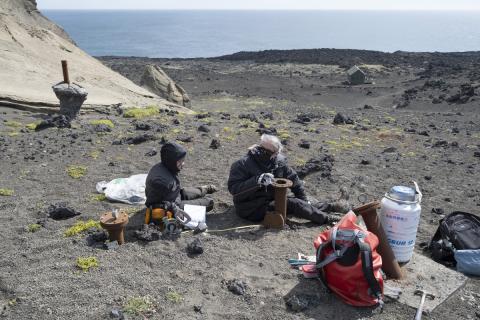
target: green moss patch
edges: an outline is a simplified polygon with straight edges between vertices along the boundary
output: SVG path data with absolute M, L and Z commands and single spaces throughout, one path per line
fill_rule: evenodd
M 5 124 L 3 125 L 14 128 L 18 128 L 22 127 L 22 124 L 20 122 L 14 121 L 7 121 L 3 123 Z
M 77 258 L 77 267 L 85 272 L 88 272 L 91 268 L 96 267 L 98 267 L 98 261 L 96 257 L 86 257 L 84 258 L 81 257 Z
M 173 303 L 178 303 L 182 302 L 184 298 L 183 297 L 180 293 L 173 291 L 169 292 L 165 295 L 165 296 L 167 300 Z
M 30 130 L 34 131 L 37 127 L 40 122 L 33 122 L 35 123 L 30 123 L 25 125 L 25 127 L 29 130 Z
M 101 226 L 99 222 L 91 219 L 87 221 L 78 221 L 77 223 L 66 230 L 65 229 L 64 236 L 67 237 L 71 237 L 86 231 L 93 228 L 100 229 L 101 229 Z
M 149 106 L 151 107 L 139 108 L 131 108 L 126 110 L 123 115 L 126 118 L 137 118 L 135 119 L 150 117 L 157 115 L 159 112 L 159 108 L 154 106 Z
M 141 297 L 135 297 L 129 298 L 126 302 L 123 307 L 123 311 L 128 314 L 133 315 L 143 315 L 154 312 L 155 310 L 155 303 L 153 299 L 151 297 L 147 296 L 143 296 Z
M 86 174 L 87 170 L 88 169 L 84 166 L 72 165 L 70 166 L 68 166 L 66 170 L 69 176 L 75 179 L 78 179 L 82 177 Z
M 40 230 L 42 226 L 38 224 L 31 224 L 27 226 L 27 231 L 31 233 L 34 233 Z
M 0 191 L 0 196 L 13 196 L 14 192 L 14 190 L 10 189 L 1 188 Z
M 92 194 L 91 200 L 94 201 L 106 201 L 107 199 L 105 195 L 106 194 L 94 194 L 93 196 Z
M 93 125 L 104 125 L 108 126 L 108 127 L 113 129 L 115 126 L 113 122 L 111 120 L 107 119 L 97 119 L 99 120 L 94 120 L 90 121 L 90 124 Z

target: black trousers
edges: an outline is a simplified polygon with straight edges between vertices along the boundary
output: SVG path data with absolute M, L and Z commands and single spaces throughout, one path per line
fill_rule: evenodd
M 207 211 L 207 212 L 212 210 L 214 205 L 214 200 L 206 196 L 206 190 L 202 190 L 201 188 L 195 187 L 185 187 L 187 188 L 182 188 L 180 193 L 181 197 L 181 204 L 180 206 L 183 210 L 184 204 L 194 205 L 205 206 Z
M 319 224 L 325 224 L 328 219 L 327 214 L 316 207 L 303 200 L 295 198 L 287 198 L 287 215 L 293 215 L 313 222 Z
M 306 201 L 297 198 L 289 197 L 287 199 L 287 215 L 291 215 L 296 216 L 303 219 L 309 220 L 315 223 L 319 224 L 323 224 L 327 223 L 328 218 L 326 213 L 320 209 L 325 208 L 329 205 L 319 206 L 317 203 L 316 207 L 310 204 Z M 266 205 L 261 207 L 252 215 L 246 218 L 247 219 L 256 222 L 262 221 L 266 213 L 274 211 L 274 202 L 272 201 L 270 205 Z

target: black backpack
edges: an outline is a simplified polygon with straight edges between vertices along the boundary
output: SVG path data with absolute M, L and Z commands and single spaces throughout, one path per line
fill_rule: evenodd
M 457 211 L 447 215 L 444 219 L 440 220 L 440 224 L 429 245 L 429 249 L 431 250 L 433 259 L 438 262 L 449 265 L 455 265 L 454 254 L 455 250 L 473 250 L 480 249 L 480 218 L 477 216 L 469 213 Z

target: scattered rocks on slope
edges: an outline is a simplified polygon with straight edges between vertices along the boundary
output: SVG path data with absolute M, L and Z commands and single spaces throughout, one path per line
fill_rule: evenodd
M 50 117 L 50 116 L 47 118 L 43 120 L 35 127 L 35 131 L 38 131 L 53 127 L 62 128 L 69 128 L 71 127 L 70 120 L 67 116 L 63 115 L 56 115 L 58 116 Z
M 334 118 L 333 123 L 333 124 L 337 125 L 348 124 L 354 124 L 354 122 L 350 117 L 346 116 L 341 113 L 337 113 Z
M 308 175 L 315 172 L 321 172 L 321 177 L 327 178 L 331 176 L 331 172 L 333 168 L 334 158 L 330 155 L 326 155 L 324 156 L 320 156 L 313 158 L 309 160 L 303 165 L 296 169 L 298 176 L 302 179 Z
M 156 139 L 154 135 L 148 134 L 142 134 L 133 137 L 123 138 L 122 139 L 113 141 L 112 145 L 120 145 L 124 144 L 131 145 L 135 145 L 143 143 L 148 141 L 152 141 Z
M 447 98 L 446 101 L 450 103 L 463 104 L 467 103 L 475 94 L 475 92 L 474 87 L 470 84 L 462 84 L 460 88 L 459 92 Z
M 252 113 L 248 113 L 250 114 L 241 114 L 238 116 L 240 120 L 241 119 L 245 119 L 249 120 L 253 122 L 258 122 L 258 119 L 256 115 Z

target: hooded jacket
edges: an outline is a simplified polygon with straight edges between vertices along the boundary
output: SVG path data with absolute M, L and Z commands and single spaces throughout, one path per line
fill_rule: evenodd
M 287 165 L 286 157 L 280 154 L 273 160 L 265 160 L 256 147 L 250 150 L 244 157 L 232 164 L 228 181 L 228 187 L 229 191 L 233 196 L 233 200 L 236 211 L 239 216 L 247 219 L 254 217 L 263 217 L 270 202 L 274 200 L 274 189 L 272 186 L 264 187 L 258 185 L 258 179 L 262 173 L 272 173 L 275 178 L 285 178 L 290 180 L 294 183 L 291 189 L 297 199 L 308 200 L 302 182 L 295 171 Z
M 180 171 L 177 167 L 177 161 L 185 157 L 186 155 L 186 151 L 180 144 L 169 142 L 164 145 L 161 150 L 161 162 L 153 166 L 147 175 L 145 192 L 146 194 L 146 206 L 159 205 L 165 202 L 175 203 L 179 205 L 181 200 L 180 191 L 181 191 L 180 182 L 178 178 L 178 172 Z

